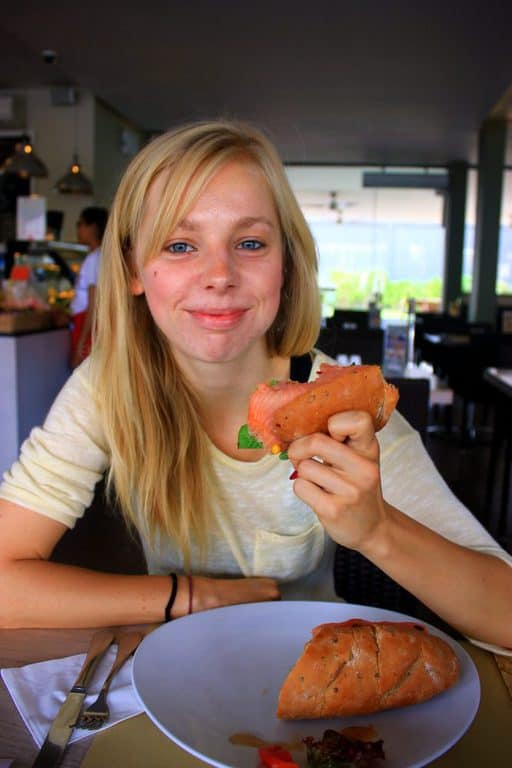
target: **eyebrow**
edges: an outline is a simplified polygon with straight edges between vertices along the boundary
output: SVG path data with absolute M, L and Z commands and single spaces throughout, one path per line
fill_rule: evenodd
M 246 227 L 250 227 L 257 224 L 263 224 L 274 230 L 275 226 L 271 220 L 264 216 L 258 217 L 253 217 L 249 216 L 240 219 L 236 222 L 236 226 L 240 228 Z M 176 229 L 183 229 L 189 231 L 197 231 L 201 228 L 192 221 L 186 218 L 178 222 Z

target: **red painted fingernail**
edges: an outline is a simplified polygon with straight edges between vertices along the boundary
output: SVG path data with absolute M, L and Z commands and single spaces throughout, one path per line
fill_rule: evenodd
M 290 476 L 289 479 L 292 480 L 296 479 L 298 477 L 298 473 L 297 470 L 294 470 Z

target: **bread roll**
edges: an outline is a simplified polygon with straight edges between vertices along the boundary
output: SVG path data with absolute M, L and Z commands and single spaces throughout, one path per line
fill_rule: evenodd
M 313 637 L 305 646 L 304 651 L 282 685 L 278 701 L 277 716 L 282 719 L 321 718 L 366 714 L 425 701 L 445 690 L 455 683 L 459 674 L 459 661 L 451 647 L 441 638 L 431 634 L 422 626 L 409 623 L 381 622 L 368 622 L 357 619 L 349 622 L 323 624 L 312 630 Z

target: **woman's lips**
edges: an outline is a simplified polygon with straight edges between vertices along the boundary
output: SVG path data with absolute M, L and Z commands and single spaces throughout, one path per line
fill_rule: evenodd
M 246 311 L 245 309 L 234 309 L 230 310 L 189 310 L 190 315 L 196 320 L 201 327 L 209 329 L 228 329 L 237 325 L 240 320 L 244 315 Z

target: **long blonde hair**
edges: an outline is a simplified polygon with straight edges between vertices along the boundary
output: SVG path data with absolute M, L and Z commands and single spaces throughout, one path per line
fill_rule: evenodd
M 155 179 L 165 173 L 166 184 L 142 257 L 147 263 L 190 208 L 213 175 L 230 160 L 241 159 L 256 164 L 263 172 L 275 204 L 283 238 L 284 276 L 279 311 L 266 336 L 269 355 L 290 356 L 308 353 L 318 336 L 320 321 L 320 301 L 317 283 L 317 262 L 314 241 L 288 183 L 285 172 L 275 148 L 263 134 L 248 125 L 224 121 L 194 123 L 164 134 L 151 142 L 130 162 L 115 196 L 103 242 L 96 315 L 96 330 L 91 361 L 93 379 L 110 454 L 109 487 L 114 488 L 125 517 L 153 542 L 157 534 L 168 536 L 179 546 L 188 564 L 191 538 L 204 554 L 211 520 L 211 499 L 216 490 L 206 435 L 202 425 L 197 397 L 180 373 L 167 340 L 153 320 L 144 296 L 133 296 L 130 287 L 135 272 L 132 253 L 145 212 L 148 192 Z

